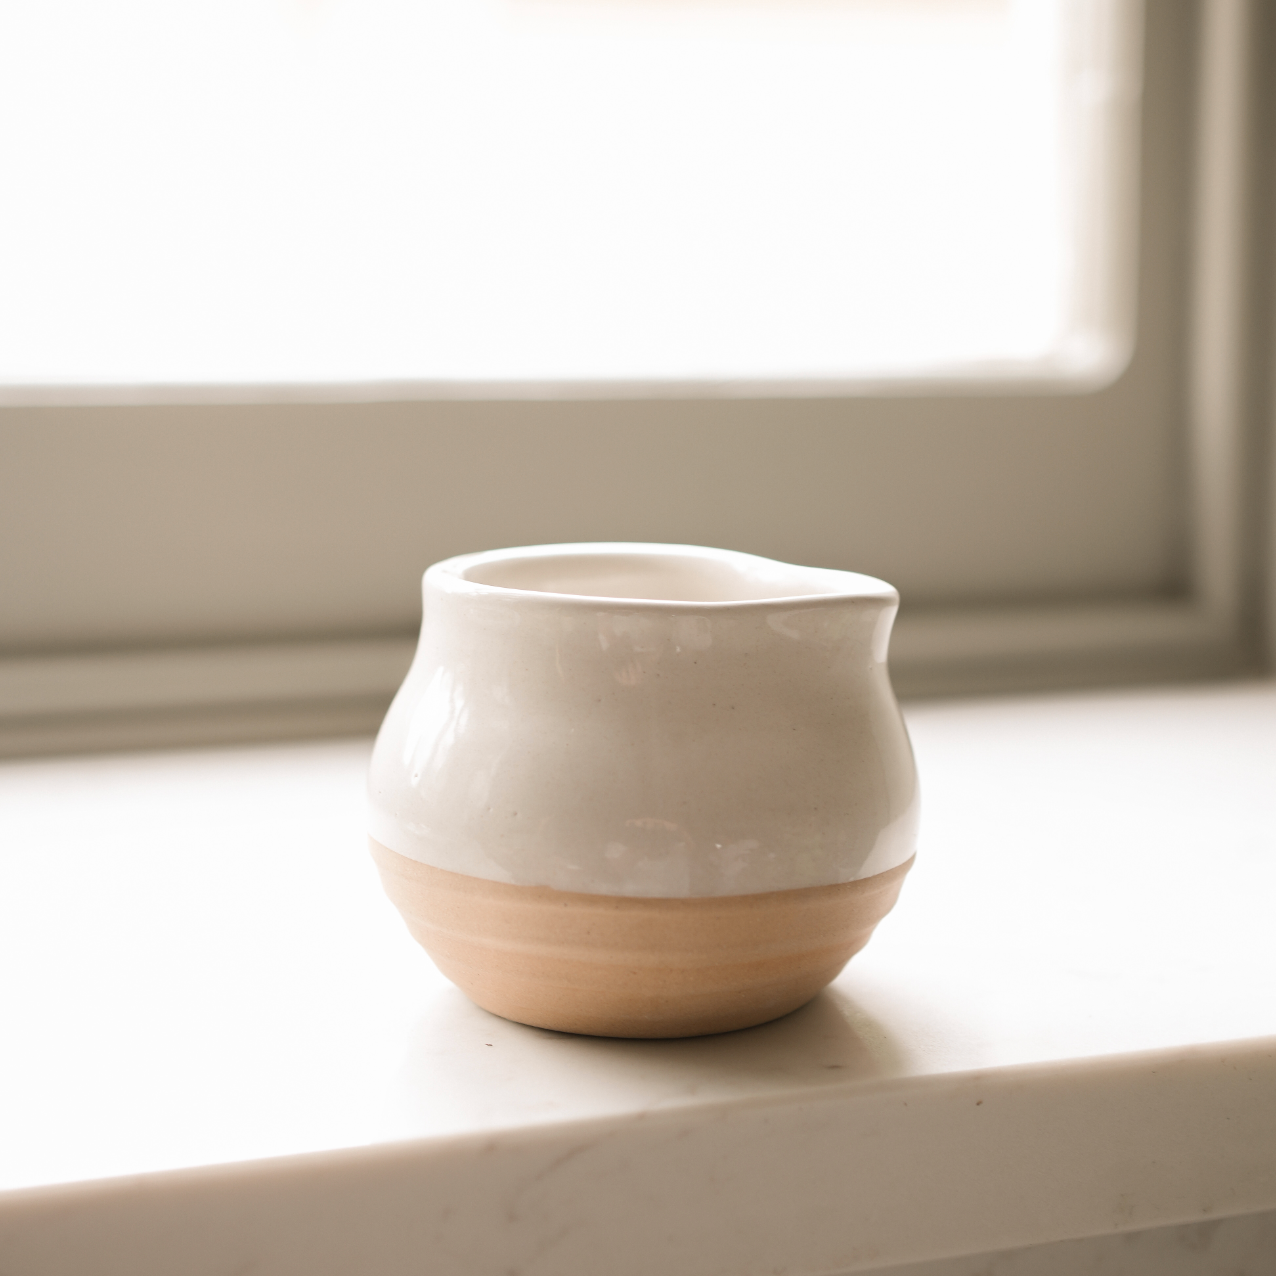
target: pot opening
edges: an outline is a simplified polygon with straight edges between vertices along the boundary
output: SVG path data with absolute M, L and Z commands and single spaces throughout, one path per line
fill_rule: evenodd
M 800 567 L 742 553 L 671 549 L 665 552 L 631 550 L 543 553 L 487 558 L 468 564 L 457 573 L 465 580 L 499 588 L 619 600 L 715 603 L 758 601 L 809 596 L 843 595 L 866 592 L 855 583 L 870 584 L 866 578 L 824 569 Z

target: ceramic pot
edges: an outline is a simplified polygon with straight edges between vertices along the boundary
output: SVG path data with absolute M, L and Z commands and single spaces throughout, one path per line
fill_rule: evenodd
M 515 1021 L 576 1033 L 636 1037 L 693 1036 L 751 1026 L 795 1010 L 830 982 L 893 905 L 913 857 L 919 801 L 912 753 L 886 669 L 887 644 L 899 597 L 887 583 L 855 573 L 792 566 L 742 553 L 682 546 L 598 544 L 532 547 L 468 555 L 436 564 L 424 574 L 424 621 L 416 657 L 378 735 L 370 772 L 371 846 L 387 892 L 438 967 L 482 1007 Z

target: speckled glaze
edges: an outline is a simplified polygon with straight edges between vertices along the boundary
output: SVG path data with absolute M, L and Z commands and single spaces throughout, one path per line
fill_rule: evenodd
M 370 773 L 370 835 L 385 852 L 435 869 L 506 886 L 632 899 L 707 900 L 831 887 L 877 877 L 910 862 L 914 852 L 918 807 L 914 761 L 886 668 L 887 643 L 899 596 L 888 584 L 859 574 L 793 566 L 735 552 L 682 546 L 603 544 L 534 547 L 463 556 L 434 565 L 424 575 L 424 622 L 416 658 L 378 736 Z

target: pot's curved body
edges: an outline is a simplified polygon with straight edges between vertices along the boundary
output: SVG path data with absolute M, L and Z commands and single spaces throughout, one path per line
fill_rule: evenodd
M 794 1010 L 831 979 L 890 907 L 914 850 L 918 802 L 912 754 L 886 670 L 886 646 L 899 598 L 889 585 L 857 574 L 789 566 L 748 555 L 682 546 L 582 545 L 497 551 L 448 560 L 425 573 L 423 630 L 416 658 L 379 734 L 370 773 L 371 835 L 387 891 L 443 971 L 489 1010 L 539 1026 L 610 1035 L 667 1036 L 742 1027 Z

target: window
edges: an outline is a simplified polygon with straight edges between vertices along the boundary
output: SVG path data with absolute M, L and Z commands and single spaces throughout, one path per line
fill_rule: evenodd
M 0 10 L 2 149 L 14 197 L 0 212 L 0 379 L 9 386 L 400 383 L 540 384 L 629 384 L 632 393 L 702 381 L 791 384 L 966 378 L 1106 383 L 1124 367 L 1132 340 L 1128 252 L 1139 90 L 1138 7 L 1129 0 L 524 0 L 288 0 L 271 4 L 47 1 Z
M 1120 324 L 1119 289 L 1068 331 L 1135 334 L 1128 360 L 1087 353 L 1079 364 L 1109 369 L 1081 383 L 1033 376 L 972 379 L 969 351 L 961 378 L 933 379 L 947 356 L 926 355 L 931 379 L 893 374 L 884 381 L 809 382 L 796 398 L 774 383 L 670 384 L 662 396 L 628 386 L 443 388 L 425 398 L 401 385 L 331 385 L 320 391 L 224 386 L 186 396 L 168 387 L 83 390 L 49 381 L 0 408 L 0 716 L 8 749 L 371 725 L 398 677 L 417 619 L 419 570 L 446 554 L 504 544 L 615 538 L 721 544 L 796 561 L 868 570 L 895 582 L 905 598 L 892 663 L 903 691 L 1163 676 L 1241 668 L 1254 654 L 1255 509 L 1247 485 L 1264 404 L 1259 384 L 1263 175 L 1253 129 L 1268 46 L 1265 9 L 1237 0 L 1168 0 L 1145 8 L 1139 37 L 1143 67 L 1137 130 L 1103 134 L 1107 190 L 1137 183 L 1137 233 L 1122 239 L 1119 217 L 1097 238 L 1136 287 L 1132 323 Z M 1079 13 L 1081 5 L 1027 7 L 956 5 L 974 23 L 1003 12 Z M 512 0 L 508 13 L 542 14 L 536 0 Z M 183 250 L 174 269 L 196 269 Z

